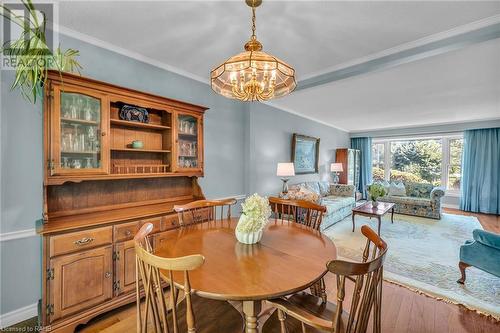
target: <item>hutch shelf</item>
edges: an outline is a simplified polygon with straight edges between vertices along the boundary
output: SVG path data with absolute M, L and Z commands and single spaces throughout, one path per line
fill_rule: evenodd
M 77 326 L 100 314 L 127 303 L 135 301 L 135 258 L 132 237 L 145 222 L 154 223 L 152 246 L 161 241 L 163 232 L 178 227 L 177 215 L 173 211 L 173 206 L 205 198 L 196 178 L 203 176 L 203 115 L 207 108 L 138 91 L 70 74 L 61 74 L 50 71 L 44 97 L 44 195 L 43 218 L 37 229 L 43 240 L 41 324 L 52 332 L 73 332 Z M 130 121 L 120 113 L 124 105 L 147 109 L 147 122 Z

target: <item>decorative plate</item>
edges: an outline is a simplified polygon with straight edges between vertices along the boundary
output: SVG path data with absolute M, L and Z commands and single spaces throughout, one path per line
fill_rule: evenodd
M 144 123 L 148 123 L 149 121 L 149 114 L 147 110 L 147 109 L 135 106 L 129 105 L 124 104 L 120 109 L 119 117 L 123 120 L 140 122 Z

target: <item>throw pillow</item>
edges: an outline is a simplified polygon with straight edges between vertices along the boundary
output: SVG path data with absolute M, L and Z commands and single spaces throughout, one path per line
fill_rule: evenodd
M 309 189 L 301 186 L 299 190 L 289 191 L 286 196 L 286 199 L 297 200 L 305 200 L 317 203 L 320 199 L 320 195 L 317 193 Z
M 405 187 L 403 183 L 399 183 L 397 184 L 393 182 L 391 182 L 389 190 L 389 195 L 394 196 L 406 196 L 406 191 Z

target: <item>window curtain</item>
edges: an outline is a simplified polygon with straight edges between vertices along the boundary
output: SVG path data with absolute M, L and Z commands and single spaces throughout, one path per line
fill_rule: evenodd
M 464 139 L 462 163 L 462 175 L 461 192 L 460 209 L 466 211 L 496 214 L 500 214 L 500 128 L 491 128 L 487 129 L 468 130 L 464 132 Z
M 368 137 L 362 137 L 358 138 L 351 138 L 351 148 L 354 149 L 360 150 L 360 172 L 358 186 L 357 190 L 363 195 L 363 198 L 366 198 L 366 186 L 372 183 L 372 161 L 371 157 L 372 143 L 372 138 Z

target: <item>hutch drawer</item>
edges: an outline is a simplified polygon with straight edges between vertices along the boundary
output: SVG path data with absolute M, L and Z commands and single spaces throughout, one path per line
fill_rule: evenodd
M 137 221 L 133 222 L 116 225 L 114 227 L 114 234 L 115 242 L 124 241 L 132 239 L 139 229 L 141 224 L 140 225 L 140 221 Z
M 54 257 L 59 255 L 78 251 L 103 245 L 112 244 L 112 227 L 101 227 L 103 228 L 92 229 L 69 233 L 50 237 L 50 257 Z
M 142 220 L 140 224 L 140 228 L 141 226 L 147 223 L 151 223 L 153 224 L 153 228 L 152 233 L 157 233 L 163 230 L 162 227 L 162 217 L 154 217 L 156 218 L 151 218 Z
M 178 227 L 179 226 L 177 214 L 171 214 L 164 216 L 162 220 L 162 227 L 161 229 L 162 231 L 174 229 Z

